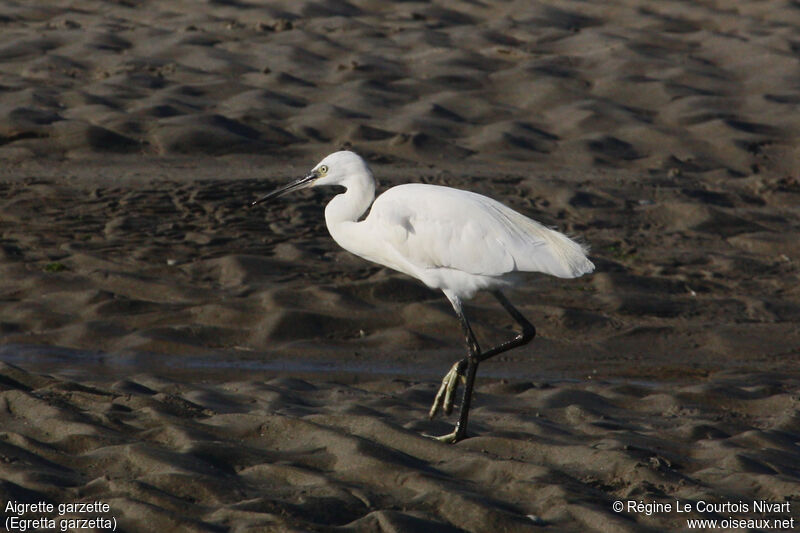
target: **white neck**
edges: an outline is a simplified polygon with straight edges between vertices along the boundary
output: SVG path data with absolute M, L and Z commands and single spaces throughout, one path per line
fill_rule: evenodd
M 347 190 L 343 193 L 335 196 L 327 205 L 325 211 L 326 223 L 333 236 L 336 226 L 346 222 L 357 222 L 370 206 L 375 196 L 375 183 L 372 175 L 356 177 L 352 182 L 342 184 Z
M 337 195 L 326 206 L 325 213 L 326 225 L 333 239 L 343 248 L 364 258 L 363 249 L 367 244 L 359 233 L 364 223 L 358 223 L 359 218 L 367 211 L 373 201 L 375 193 L 375 183 L 371 173 L 367 174 L 358 173 L 352 179 L 348 179 L 340 185 L 347 187 L 345 193 Z

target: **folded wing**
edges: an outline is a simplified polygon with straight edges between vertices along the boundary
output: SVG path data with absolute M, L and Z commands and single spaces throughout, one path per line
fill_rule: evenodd
M 489 276 L 498 276 L 515 271 L 540 272 L 564 278 L 573 278 L 592 271 L 595 267 L 586 256 L 586 251 L 582 246 L 561 233 L 546 227 L 490 198 L 471 192 L 425 184 L 410 184 L 394 187 L 379 197 L 373 205 L 368 219 L 370 224 L 385 240 L 385 244 L 417 268 L 450 268 L 473 274 Z

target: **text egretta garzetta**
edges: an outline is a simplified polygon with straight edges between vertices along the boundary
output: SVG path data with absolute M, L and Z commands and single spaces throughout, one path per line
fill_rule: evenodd
M 445 442 L 457 442 L 465 437 L 472 392 L 478 365 L 490 357 L 530 342 L 535 335 L 535 327 L 500 293 L 500 287 L 512 284 L 515 272 L 540 272 L 563 278 L 574 278 L 593 271 L 595 267 L 586 256 L 586 249 L 562 233 L 548 228 L 492 199 L 472 192 L 428 184 L 406 184 L 393 187 L 375 199 L 376 182 L 370 169 L 361 157 L 351 151 L 340 151 L 328 155 L 305 176 L 256 200 L 253 205 L 308 187 L 339 185 L 347 190 L 335 196 L 325 208 L 326 225 L 334 241 L 351 253 L 419 279 L 429 287 L 442 290 L 451 303 L 459 319 L 466 339 L 467 357 L 456 362 L 444 378 L 430 410 L 431 419 L 441 410 L 448 414 L 452 412 L 454 397 L 459 381 L 465 382 L 459 417 L 452 433 L 436 438 Z M 512 339 L 485 351 L 481 350 L 463 310 L 462 302 L 482 289 L 489 290 L 523 330 Z M 371 205 L 370 213 L 363 220 L 359 220 Z

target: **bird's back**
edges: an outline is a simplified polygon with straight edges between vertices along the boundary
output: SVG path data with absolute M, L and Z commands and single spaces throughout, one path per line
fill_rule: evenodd
M 448 269 L 478 276 L 499 277 L 516 271 L 544 273 L 564 278 L 572 278 L 593 271 L 594 265 L 587 259 L 585 248 L 563 234 L 547 227 L 490 198 L 472 192 L 426 184 L 407 184 L 391 188 L 376 199 L 365 222 L 385 239 L 383 245 L 419 269 Z

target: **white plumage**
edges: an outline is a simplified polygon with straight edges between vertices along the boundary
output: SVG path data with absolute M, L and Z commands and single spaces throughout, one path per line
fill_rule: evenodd
M 468 357 L 456 363 L 444 379 L 431 411 L 431 417 L 442 407 L 448 414 L 452 408 L 454 390 L 466 372 L 466 383 L 459 421 L 454 432 L 441 438 L 453 443 L 465 436 L 468 411 L 475 372 L 480 361 L 531 340 L 536 330 L 505 298 L 497 289 L 514 281 L 518 272 L 539 272 L 563 278 L 574 278 L 593 271 L 595 267 L 586 256 L 587 249 L 568 237 L 529 218 L 492 199 L 472 192 L 426 184 L 409 184 L 393 187 L 375 199 L 375 180 L 365 161 L 353 152 L 341 151 L 328 155 L 304 177 L 257 200 L 253 205 L 301 188 L 334 185 L 346 187 L 346 192 L 334 196 L 325 209 L 326 224 L 334 240 L 345 249 L 363 258 L 415 277 L 430 287 L 441 289 L 451 302 L 462 324 L 467 341 Z M 470 298 L 481 289 L 491 289 L 502 305 L 523 328 L 523 332 L 513 340 L 482 353 L 462 309 L 462 299 Z
M 471 298 L 477 289 L 489 288 L 508 281 L 507 274 L 515 272 L 541 272 L 564 278 L 573 278 L 592 271 L 594 266 L 586 257 L 584 248 L 566 236 L 522 215 L 492 199 L 472 192 L 425 184 L 407 184 L 391 188 L 375 200 L 368 216 L 362 223 L 374 237 L 373 245 L 403 257 L 413 271 L 400 270 L 420 279 L 432 288 L 449 289 L 462 298 Z M 380 263 L 380 258 L 369 258 Z M 453 276 L 458 271 L 463 276 Z

